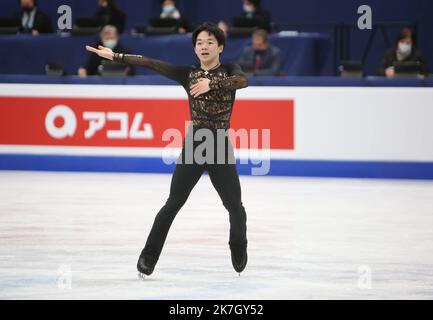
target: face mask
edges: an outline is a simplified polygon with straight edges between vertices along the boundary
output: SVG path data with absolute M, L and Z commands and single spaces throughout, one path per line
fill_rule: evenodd
M 119 40 L 112 39 L 111 40 L 107 40 L 103 41 L 103 46 L 109 48 L 113 50 L 117 45 L 118 41 Z
M 406 55 L 410 54 L 411 50 L 412 50 L 412 46 L 411 44 L 403 43 L 399 43 L 398 46 L 398 50 L 401 54 Z
M 243 10 L 247 13 L 253 13 L 254 11 L 254 6 L 249 4 L 244 4 L 243 6 Z
M 163 12 L 166 13 L 170 13 L 175 10 L 175 6 L 173 5 L 165 5 L 163 8 Z

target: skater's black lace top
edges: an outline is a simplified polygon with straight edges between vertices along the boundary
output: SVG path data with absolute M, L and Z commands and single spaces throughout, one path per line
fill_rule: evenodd
M 133 55 L 129 54 L 115 53 L 113 59 L 115 61 L 145 67 L 157 72 L 168 78 L 176 81 L 184 87 L 188 95 L 191 120 L 194 126 L 203 128 L 220 129 L 228 129 L 230 126 L 230 120 L 234 102 L 236 89 L 247 87 L 248 83 L 247 79 L 237 64 L 222 64 L 218 67 L 214 69 L 206 71 L 199 67 L 178 66 L 155 59 L 140 55 Z M 208 78 L 210 81 L 209 86 L 211 90 L 196 97 L 190 96 L 190 86 L 195 83 L 201 78 Z

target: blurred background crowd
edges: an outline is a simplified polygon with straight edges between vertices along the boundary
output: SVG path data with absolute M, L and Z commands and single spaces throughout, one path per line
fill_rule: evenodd
M 194 64 L 194 57 L 186 46 L 191 46 L 190 35 L 196 26 L 205 21 L 216 23 L 228 37 L 227 48 L 221 60 L 237 61 L 248 76 L 324 76 L 362 77 L 369 75 L 391 78 L 401 76 L 425 77 L 429 75 L 429 64 L 432 60 L 433 48 L 430 38 L 432 23 L 426 10 L 433 9 L 433 5 L 427 1 L 395 1 L 394 5 L 400 10 L 390 10 L 378 1 L 372 1 L 373 17 L 373 30 L 358 30 L 356 1 L 296 1 L 224 0 L 220 1 L 196 0 L 150 0 L 146 1 L 130 0 L 49 1 L 45 0 L 5 0 L 0 5 L 0 56 L 3 62 L 0 71 L 4 74 L 26 74 L 75 75 L 80 77 L 108 75 L 129 76 L 136 75 L 137 71 L 129 66 L 120 66 L 84 52 L 82 44 L 102 45 L 118 52 L 127 52 L 147 55 L 174 63 Z M 57 10 L 63 3 L 72 7 L 72 29 L 59 29 L 58 20 L 61 15 Z M 146 70 L 137 74 L 146 74 Z

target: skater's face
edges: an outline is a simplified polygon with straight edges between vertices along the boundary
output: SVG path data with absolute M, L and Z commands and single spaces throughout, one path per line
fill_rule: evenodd
M 201 62 L 202 63 L 207 64 L 219 58 L 220 53 L 222 53 L 224 46 L 218 44 L 217 40 L 214 35 L 206 31 L 202 31 L 202 32 L 198 34 L 195 46 L 195 52 Z

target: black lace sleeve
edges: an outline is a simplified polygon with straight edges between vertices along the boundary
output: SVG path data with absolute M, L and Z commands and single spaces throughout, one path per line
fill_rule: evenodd
M 113 57 L 113 61 L 124 63 L 132 65 L 146 67 L 168 78 L 176 81 L 185 87 L 186 85 L 190 69 L 189 67 L 181 66 L 174 65 L 160 60 L 155 59 L 141 55 L 128 54 L 120 53 L 114 53 Z
M 216 80 L 212 80 L 209 84 L 210 89 L 213 90 L 223 89 L 230 90 L 234 90 L 244 88 L 248 86 L 248 80 L 238 64 L 227 64 L 227 69 L 229 76 L 225 78 Z

